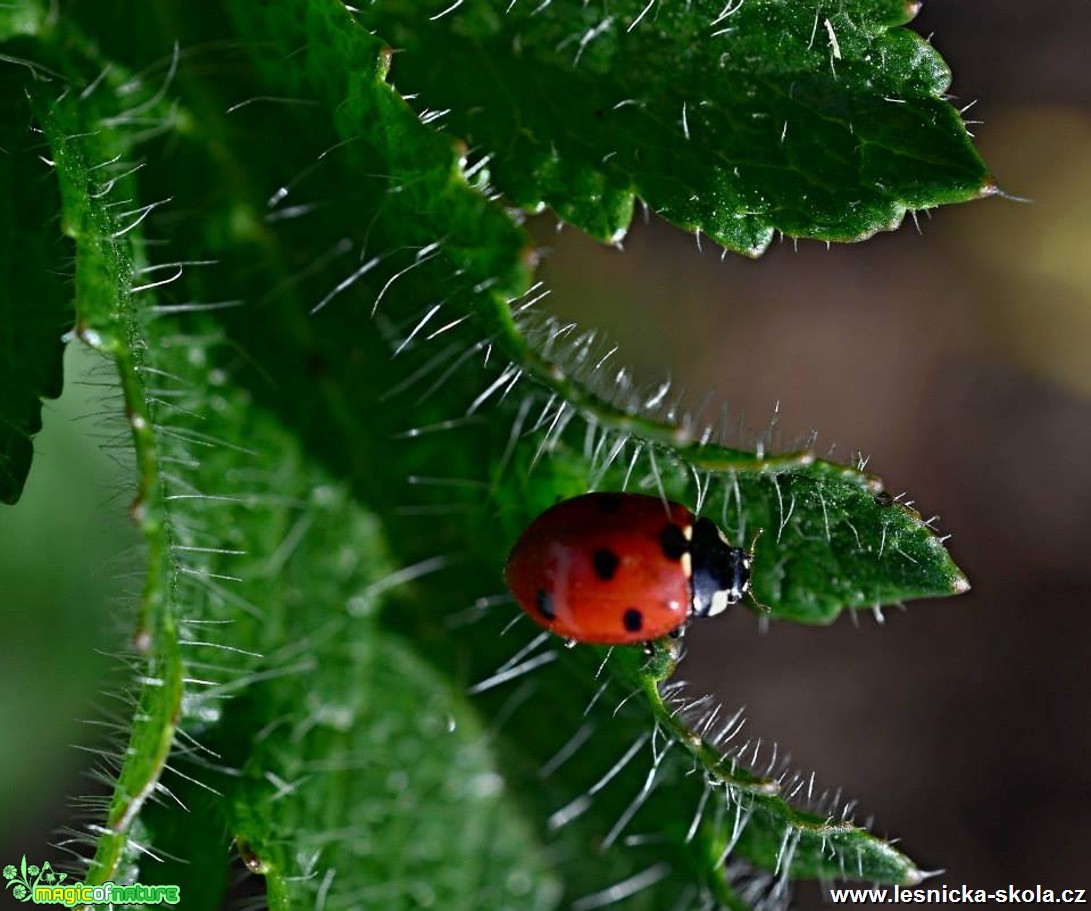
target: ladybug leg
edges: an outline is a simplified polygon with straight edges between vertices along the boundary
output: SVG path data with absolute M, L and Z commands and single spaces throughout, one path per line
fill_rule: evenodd
M 748 577 L 745 593 L 756 609 L 764 614 L 768 614 L 771 610 L 770 606 L 764 604 L 757 599 L 753 592 L 750 582 L 751 581 Z M 763 533 L 764 529 L 759 528 L 756 532 L 747 552 L 747 570 L 753 563 L 756 548 L 758 541 Z
M 668 636 L 673 639 L 681 639 L 685 634 L 687 629 L 692 621 L 692 614 L 680 625 L 668 633 Z

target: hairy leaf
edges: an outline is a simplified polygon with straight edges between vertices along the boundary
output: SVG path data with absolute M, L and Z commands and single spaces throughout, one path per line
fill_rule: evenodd
M 117 167 L 120 157 L 132 150 L 124 134 L 96 130 L 100 113 L 91 102 L 80 106 L 69 96 L 50 102 L 43 86 L 35 94 L 35 107 L 49 146 L 61 192 L 60 216 L 67 234 L 75 240 L 77 333 L 85 342 L 115 359 L 135 447 L 138 492 L 131 511 L 147 543 L 147 570 L 134 644 L 145 657 L 127 753 L 95 853 L 90 882 L 106 882 L 135 859 L 131 830 L 142 804 L 156 788 L 170 752 L 183 699 L 183 676 L 176 610 L 171 593 L 177 580 L 170 554 L 172 530 L 167 519 L 166 495 L 159 483 L 160 459 L 153 423 L 153 407 L 144 389 L 147 350 L 132 326 L 132 293 L 139 264 L 132 219 L 140 217 L 140 207 L 116 217 L 106 199 L 109 189 L 124 178 L 126 167 Z
M 760 255 L 777 231 L 799 237 L 838 241 L 858 240 L 900 224 L 905 212 L 973 198 L 996 190 L 955 109 L 944 99 L 951 77 L 940 55 L 920 36 L 902 27 L 916 8 L 903 0 L 699 0 L 687 4 L 637 0 L 584 3 L 395 1 L 364 4 L 357 15 L 397 48 L 393 80 L 418 108 L 467 141 L 474 159 L 500 191 L 527 210 L 549 205 L 562 217 L 605 241 L 624 237 L 637 196 L 674 224 L 709 235 L 729 249 Z

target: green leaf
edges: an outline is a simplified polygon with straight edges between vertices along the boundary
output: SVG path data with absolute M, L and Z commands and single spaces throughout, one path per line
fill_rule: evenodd
M 31 128 L 35 126 L 26 94 L 38 77 L 32 67 L 0 57 L 0 199 L 0 274 L 5 278 L 0 298 L 0 502 L 11 503 L 18 501 L 34 455 L 32 438 L 41 428 L 41 398 L 57 398 L 63 388 L 63 335 L 72 325 L 71 293 L 68 287 L 71 252 L 57 228 L 58 192 L 50 172 L 39 156 L 47 151 Z
M 591 485 L 600 489 L 622 489 L 635 483 L 705 510 L 738 545 L 745 545 L 760 534 L 753 574 L 755 596 L 777 618 L 817 624 L 832 623 L 844 608 L 878 607 L 907 599 L 966 592 L 970 584 L 948 555 L 942 540 L 912 506 L 886 493 L 880 479 L 859 469 L 817 459 L 809 448 L 772 455 L 729 448 L 713 442 L 718 428 L 686 413 L 678 420 L 679 405 L 668 397 L 669 383 L 649 392 L 634 389 L 624 370 L 606 378 L 597 367 L 609 350 L 590 333 L 570 338 L 569 328 L 551 317 L 532 313 L 511 323 L 505 306 L 493 316 L 496 344 L 514 355 L 515 368 L 552 392 L 538 422 L 546 432 L 527 445 L 513 447 L 514 467 L 507 482 L 524 502 L 510 513 L 501 553 L 506 553 L 524 525 L 551 502 L 523 480 L 544 451 L 553 453 L 565 495 L 577 495 Z M 670 403 L 649 409 L 648 401 Z M 633 473 L 636 466 L 645 466 L 645 474 Z
M 441 907 L 550 908 L 561 890 L 494 764 L 487 729 L 468 704 L 411 650 L 367 620 L 351 616 L 312 630 L 296 655 L 307 669 L 309 713 L 300 713 L 299 682 L 282 673 L 269 685 L 258 685 L 230 705 L 223 728 L 246 755 L 242 782 L 232 789 L 232 833 L 246 848 L 248 862 L 265 876 L 271 909 L 312 906 L 316 894 L 328 894 L 331 907 L 354 907 L 360 903 L 389 905 L 410 900 Z
M 944 98 L 951 79 L 945 63 L 922 37 L 901 27 L 916 10 L 907 0 L 698 0 L 686 4 L 625 0 L 608 3 L 393 1 L 363 5 L 357 15 L 396 48 L 393 81 L 420 108 L 467 142 L 474 158 L 501 192 L 528 211 L 547 206 L 597 238 L 618 242 L 627 230 L 637 196 L 668 220 L 688 230 L 703 232 L 730 249 L 758 256 L 777 233 L 833 241 L 859 240 L 900 225 L 905 212 L 971 199 L 996 190 L 956 111 Z
M 92 97 L 75 100 L 69 94 L 49 103 L 42 88 L 35 95 L 35 109 L 49 147 L 61 193 L 60 216 L 66 232 L 75 241 L 77 333 L 82 340 L 115 359 L 136 455 L 137 495 L 130 512 L 143 533 L 147 548 L 147 571 L 136 632 L 132 638 L 143 665 L 128 748 L 88 878 L 93 884 L 111 880 L 137 857 L 131 831 L 143 802 L 155 791 L 172 746 L 183 698 L 183 676 L 176 611 L 171 594 L 178 580 L 170 553 L 173 532 L 168 519 L 166 494 L 158 483 L 161 468 L 152 407 L 144 388 L 143 372 L 152 368 L 133 326 L 133 288 L 140 262 L 133 229 L 143 210 L 109 207 L 109 191 L 133 185 L 126 178 L 131 166 L 121 162 L 132 150 L 130 138 L 122 132 L 91 129 L 101 114 Z M 90 61 L 74 58 L 76 66 Z

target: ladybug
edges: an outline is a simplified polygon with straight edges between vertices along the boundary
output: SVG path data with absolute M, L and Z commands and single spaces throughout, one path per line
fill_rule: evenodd
M 717 615 L 749 594 L 751 552 L 729 544 L 715 523 L 706 518 L 697 518 L 686 506 L 641 494 L 598 492 L 565 500 L 544 511 L 525 529 L 509 555 L 505 569 L 506 583 L 520 606 L 537 624 L 572 641 L 609 645 L 646 643 L 667 635 L 679 636 L 692 619 Z

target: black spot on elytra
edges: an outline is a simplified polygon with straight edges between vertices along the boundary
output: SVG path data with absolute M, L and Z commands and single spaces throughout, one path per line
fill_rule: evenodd
M 660 545 L 665 556 L 671 560 L 679 560 L 688 551 L 688 542 L 681 527 L 674 523 L 667 523 L 660 535 Z
M 643 624 L 643 616 L 640 610 L 633 608 L 628 608 L 623 615 L 623 624 L 626 631 L 634 633 L 641 631 Z
M 550 620 L 555 619 L 555 614 L 553 600 L 552 596 L 543 589 L 538 589 L 536 596 L 536 605 L 539 612 L 545 619 Z
M 596 575 L 604 581 L 608 581 L 612 579 L 616 573 L 620 563 L 619 557 L 612 551 L 608 549 L 597 549 L 593 555 L 593 564 Z
M 596 502 L 599 513 L 610 514 L 615 513 L 621 509 L 621 499 L 618 495 L 607 494 L 597 497 Z

